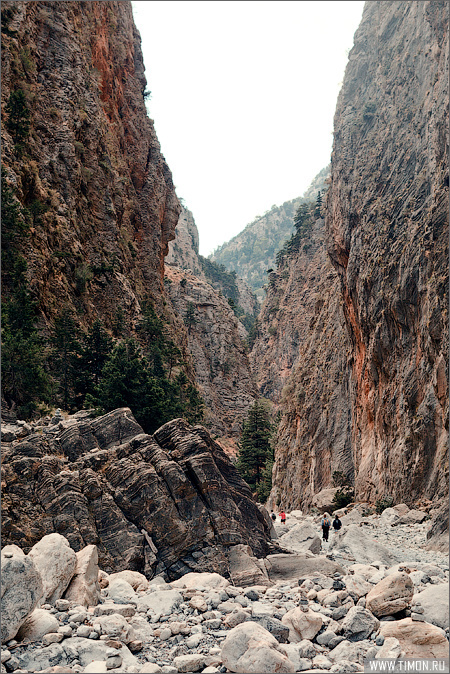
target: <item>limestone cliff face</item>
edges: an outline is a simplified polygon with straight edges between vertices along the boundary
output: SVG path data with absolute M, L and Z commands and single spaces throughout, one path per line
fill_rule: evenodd
M 345 324 L 338 274 L 333 267 L 326 252 L 324 219 L 319 218 L 315 222 L 298 253 L 291 255 L 277 271 L 270 274 L 267 294 L 259 318 L 259 332 L 250 356 L 259 392 L 273 401 L 282 414 L 277 436 L 271 502 L 279 501 L 286 508 L 308 507 L 314 494 L 330 485 L 333 471 L 342 471 L 352 479 L 354 471 L 351 438 L 352 412 L 351 402 L 353 394 L 349 367 L 347 362 L 350 344 Z
M 167 264 L 191 271 L 195 275 L 205 280 L 202 266 L 199 259 L 199 234 L 192 212 L 183 206 L 175 230 L 175 239 L 169 242 L 169 251 L 165 261 Z
M 289 261 L 287 271 L 275 274 L 262 315 L 260 341 L 251 354 L 260 387 L 277 400 L 285 371 L 289 375 L 282 399 L 282 416 L 277 441 L 272 499 L 278 498 L 285 508 L 308 506 L 312 494 L 330 485 L 333 470 L 344 471 L 355 484 L 356 499 L 374 501 L 384 494 L 409 503 L 421 498 L 437 498 L 448 493 L 448 382 L 447 368 L 448 322 L 448 8 L 444 2 L 368 2 L 350 56 L 336 111 L 330 187 L 327 195 L 325 232 L 320 233 L 316 222 L 315 236 L 318 247 Z M 267 377 L 264 373 L 272 358 L 275 363 Z M 265 352 L 271 355 L 260 364 Z
M 330 257 L 340 276 L 346 321 L 352 344 L 352 368 L 356 391 L 353 437 L 357 497 L 370 498 L 379 493 L 392 493 L 398 498 L 441 495 L 448 490 L 447 433 L 448 427 L 448 160 L 448 5 L 441 2 L 367 2 L 350 57 L 336 109 L 330 189 L 328 195 L 327 240 Z
M 2 2 L 2 161 L 6 168 L 8 182 L 25 208 L 37 203 L 41 212 L 34 220 L 30 236 L 21 247 L 28 264 L 28 278 L 34 296 L 38 299 L 44 322 L 51 320 L 64 301 L 75 308 L 81 323 L 90 323 L 97 315 L 109 326 L 118 306 L 122 307 L 130 327 L 139 314 L 141 298 L 147 294 L 162 311 L 164 256 L 174 232 L 180 210 L 169 169 L 162 155 L 152 121 L 147 116 L 144 99 L 146 84 L 139 34 L 133 23 L 131 2 Z M 6 124 L 8 117 L 5 107 L 11 93 L 23 90 L 31 116 L 31 128 L 20 156 Z
M 244 341 L 245 329 L 237 319 L 226 299 L 217 293 L 209 283 L 186 270 L 166 265 L 165 279 L 167 291 L 173 308 L 177 315 L 185 318 L 188 329 L 188 340 L 187 347 L 192 357 L 196 380 L 206 405 L 205 424 L 217 438 L 238 438 L 242 422 L 255 399 L 256 393 Z M 188 311 L 192 313 L 188 319 Z

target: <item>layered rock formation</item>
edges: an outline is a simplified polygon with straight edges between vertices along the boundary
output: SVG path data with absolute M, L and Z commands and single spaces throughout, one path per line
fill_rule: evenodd
M 330 187 L 326 202 L 326 232 L 315 229 L 312 249 L 288 260 L 288 274 L 272 273 L 259 337 L 251 361 L 259 364 L 258 377 L 259 388 L 278 399 L 281 385 L 297 360 L 298 364 L 284 391 L 282 418 L 277 442 L 273 496 L 287 507 L 308 506 L 313 493 L 330 486 L 334 470 L 346 473 L 355 486 L 357 499 L 371 501 L 387 494 L 406 502 L 445 495 L 448 491 L 447 435 L 448 429 L 447 353 L 448 213 L 448 19 L 444 3 L 373 3 L 366 4 L 337 104 Z
M 52 320 L 64 302 L 76 309 L 81 324 L 89 324 L 98 316 L 109 327 L 119 307 L 124 311 L 127 324 L 132 327 L 140 312 L 140 303 L 145 294 L 163 311 L 163 262 L 178 219 L 180 208 L 169 169 L 162 155 L 152 121 L 147 116 L 144 98 L 146 86 L 139 34 L 133 23 L 131 3 L 110 1 L 85 3 L 33 2 L 2 2 L 2 161 L 6 169 L 7 179 L 20 203 L 34 212 L 29 238 L 22 242 L 22 253 L 28 264 L 27 276 L 33 296 L 38 300 L 44 323 Z M 31 127 L 20 149 L 10 127 L 6 106 L 10 95 L 22 90 L 30 115 Z M 8 282 L 1 292 L 8 293 Z
M 244 340 L 246 333 L 244 328 L 235 315 L 226 299 L 215 291 L 210 284 L 187 271 L 174 267 L 167 266 L 165 278 L 167 291 L 174 310 L 178 315 L 184 317 L 188 326 L 188 348 L 194 364 L 196 380 L 205 403 L 205 423 L 213 434 L 219 438 L 231 439 L 230 449 L 236 449 L 233 442 L 239 437 L 243 420 L 256 397 L 256 392 Z
M 97 544 L 100 566 L 107 571 L 133 570 L 145 572 L 148 577 L 165 572 L 173 579 L 191 570 L 229 572 L 227 550 L 234 545 L 248 545 L 258 558 L 268 552 L 269 527 L 252 497 L 249 489 L 221 448 L 202 426 L 191 427 L 181 419 L 167 423 L 152 436 L 144 434 L 128 409 L 124 408 L 95 419 L 82 412 L 54 426 L 44 427 L 44 434 L 35 433 L 20 441 L 5 445 L 2 468 L 3 516 L 2 541 L 20 545 L 26 552 L 45 535 L 56 532 L 66 537 L 73 550 L 77 551 L 88 545 Z

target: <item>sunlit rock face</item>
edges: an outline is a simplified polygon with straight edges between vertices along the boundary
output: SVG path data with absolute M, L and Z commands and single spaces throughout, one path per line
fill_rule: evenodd
M 309 251 L 289 260 L 287 278 L 277 277 L 263 309 L 263 339 L 274 363 L 279 364 L 277 387 L 263 371 L 271 368 L 268 359 L 261 364 L 262 345 L 257 343 L 252 355 L 260 374 L 259 385 L 271 395 L 279 398 L 283 374 L 287 373 L 281 408 L 283 413 L 277 441 L 273 496 L 287 508 L 311 502 L 311 495 L 330 485 L 334 470 L 342 470 L 353 480 L 357 499 L 373 500 L 390 493 L 398 502 L 445 496 L 448 491 L 447 435 L 448 426 L 447 344 L 448 340 L 448 11 L 444 2 L 406 3 L 366 3 L 337 103 L 330 183 L 326 204 L 323 243 L 329 258 L 320 269 L 313 262 L 321 254 L 319 229 Z M 312 303 L 312 285 L 317 293 L 316 303 Z
M 2 159 L 7 178 L 22 206 L 40 205 L 22 252 L 27 261 L 30 286 L 39 303 L 44 321 L 52 320 L 64 302 L 76 309 L 82 323 L 89 324 L 99 316 L 109 328 L 119 307 L 123 309 L 127 324 L 132 327 L 140 312 L 140 305 L 145 294 L 163 312 L 163 282 L 164 256 L 173 237 L 180 210 L 170 171 L 161 153 L 153 122 L 147 115 L 144 97 L 146 83 L 139 34 L 134 25 L 130 2 L 108 2 L 70 3 L 4 2 L 2 6 L 2 113 L 11 93 L 20 89 L 24 92 L 31 115 L 31 128 L 20 157 L 14 146 L 15 141 L 6 124 L 7 115 L 2 114 Z

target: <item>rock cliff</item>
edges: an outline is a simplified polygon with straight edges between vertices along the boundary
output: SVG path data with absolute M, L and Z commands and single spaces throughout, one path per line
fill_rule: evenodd
M 249 363 L 245 341 L 246 332 L 242 324 L 238 321 L 227 300 L 216 292 L 212 286 L 200 277 L 181 269 L 167 265 L 165 278 L 167 291 L 174 310 L 179 316 L 183 316 L 187 325 L 188 337 L 187 347 L 192 357 L 196 379 L 206 406 L 205 423 L 216 437 L 238 439 L 241 429 L 241 424 L 256 397 L 256 391 Z M 235 445 L 232 441 L 230 448 Z
M 448 5 L 444 2 L 404 3 L 366 3 L 337 104 L 326 224 L 328 252 L 341 280 L 346 322 L 352 343 L 351 364 L 356 393 L 352 444 L 356 469 L 355 482 L 357 496 L 362 499 L 389 492 L 399 499 L 440 496 L 448 492 L 448 378 L 447 373 L 448 329 Z
M 304 249 L 284 267 L 271 275 L 260 335 L 252 355 L 260 389 L 278 399 L 283 381 L 293 371 L 285 389 L 277 444 L 272 497 L 288 508 L 310 503 L 310 495 L 331 484 L 333 470 L 345 471 L 355 486 L 357 499 L 372 501 L 388 494 L 407 503 L 423 497 L 435 499 L 448 494 L 448 386 L 447 381 L 448 307 L 448 11 L 444 2 L 406 3 L 366 3 L 337 104 L 330 184 L 324 211 L 326 218 L 325 230 L 316 222 L 313 247 L 306 256 Z
M 28 264 L 27 275 L 32 294 L 38 301 L 44 325 L 52 320 L 64 302 L 75 308 L 81 324 L 89 324 L 98 316 L 109 328 L 119 306 L 123 310 L 130 328 L 140 313 L 140 303 L 146 294 L 162 312 L 164 256 L 173 237 L 180 210 L 169 169 L 161 153 L 152 120 L 148 118 L 145 107 L 146 83 L 139 35 L 133 23 L 131 2 L 82 2 L 2 2 L 2 161 L 6 169 L 6 179 L 21 204 L 34 214 L 29 236 L 19 246 Z M 23 91 L 30 122 L 29 132 L 18 142 L 7 106 L 11 96 Z M 8 294 L 8 281 L 6 277 L 2 292 Z
M 329 167 L 324 167 L 313 180 L 302 196 L 286 202 L 279 206 L 275 205 L 262 216 L 257 216 L 254 221 L 248 224 L 243 231 L 221 246 L 210 255 L 210 259 L 237 273 L 251 288 L 261 304 L 264 298 L 264 290 L 267 280 L 267 270 L 275 266 L 275 259 L 278 251 L 293 232 L 293 220 L 296 210 L 302 202 L 315 201 L 319 191 L 323 192 L 326 188 L 326 181 L 329 176 Z
M 2 468 L 3 514 L 2 542 L 19 544 L 26 551 L 46 534 L 55 532 L 63 534 L 76 552 L 90 543 L 98 546 L 100 566 L 108 571 L 130 569 L 144 572 L 149 577 L 165 571 L 172 579 L 192 570 L 228 572 L 227 550 L 234 545 L 250 545 L 255 555 L 264 556 L 268 551 L 269 527 L 252 496 L 249 489 L 221 448 L 202 426 L 192 427 L 182 419 L 172 421 L 162 427 L 152 436 L 144 434 L 128 408 L 123 408 L 92 420 L 87 413 L 81 413 L 29 435 L 23 440 L 5 444 Z
M 353 395 L 347 358 L 351 346 L 345 324 L 338 275 L 331 263 L 325 249 L 325 224 L 323 218 L 315 220 L 298 253 L 290 255 L 278 269 L 270 274 L 267 294 L 259 318 L 259 331 L 250 358 L 258 389 L 261 394 L 271 399 L 282 413 L 277 436 L 271 502 L 281 502 L 285 508 L 308 507 L 315 493 L 330 485 L 333 471 L 342 471 L 352 479 L 354 471 L 351 438 L 352 412 L 351 400 Z

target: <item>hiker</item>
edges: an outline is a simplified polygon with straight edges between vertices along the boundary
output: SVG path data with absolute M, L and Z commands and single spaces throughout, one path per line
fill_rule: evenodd
M 276 521 L 276 515 L 273 511 L 272 509 L 271 513 L 271 517 L 273 521 Z
M 332 524 L 333 526 L 334 531 L 336 531 L 336 532 L 341 529 L 342 525 L 342 523 L 338 515 L 336 513 Z
M 329 530 L 331 526 L 331 521 L 330 521 L 328 513 L 325 513 L 321 521 L 322 530 L 323 534 L 323 540 L 327 542 L 328 540 Z
M 286 523 L 286 515 L 284 511 L 282 510 L 279 514 L 279 515 L 281 519 L 281 523 L 284 524 Z

